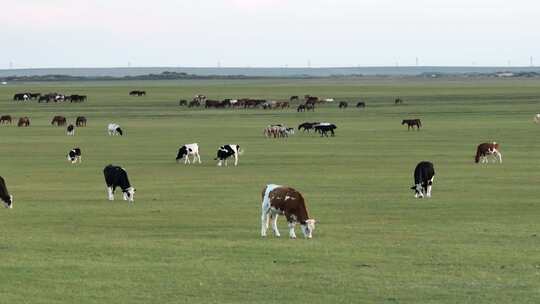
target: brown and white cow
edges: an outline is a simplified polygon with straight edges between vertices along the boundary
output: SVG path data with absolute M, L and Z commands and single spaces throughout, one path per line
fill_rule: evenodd
M 495 142 L 491 143 L 483 143 L 479 145 L 478 145 L 476 154 L 475 159 L 475 163 L 487 163 L 488 161 L 488 156 L 491 155 L 494 157 L 494 161 L 495 163 L 498 159 L 501 164 L 502 162 L 502 155 L 499 150 L 499 144 Z
M 296 239 L 295 228 L 296 223 L 300 223 L 303 233 L 306 238 L 312 238 L 312 234 L 315 229 L 316 220 L 310 219 L 308 213 L 303 196 L 299 192 L 292 188 L 273 184 L 269 184 L 262 190 L 262 205 L 261 228 L 261 236 L 266 238 L 266 232 L 269 226 L 269 222 L 272 221 L 272 229 L 276 237 L 281 237 L 277 227 L 277 219 L 280 214 L 285 215 L 288 223 L 289 231 L 289 238 Z

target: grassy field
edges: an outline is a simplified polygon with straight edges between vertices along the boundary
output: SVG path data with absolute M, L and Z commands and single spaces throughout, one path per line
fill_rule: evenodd
M 0 303 L 540 303 L 540 237 L 538 189 L 539 127 L 532 122 L 533 115 L 540 111 L 540 80 L 434 80 L 383 79 L 377 80 L 312 80 L 38 83 L 0 86 L 0 114 L 29 115 L 32 127 L 0 126 L 0 171 L 16 201 L 12 210 L 0 210 Z M 319 221 L 313 240 L 288 240 L 284 218 L 279 222 L 283 238 L 260 238 L 260 193 L 267 182 L 293 186 L 305 195 L 311 216 Z M 177 106 L 179 98 L 189 99 L 199 92 L 214 99 L 230 97 L 253 97 L 279 99 L 308 94 L 355 102 L 360 97 L 367 102 L 367 109 L 337 109 L 337 103 L 320 108 L 314 113 L 298 113 L 294 110 L 192 110 Z M 268 124 L 283 123 L 293 127 L 304 121 L 328 121 L 339 125 L 334 139 L 299 133 L 287 139 L 264 139 L 262 130 Z M 117 195 L 114 202 L 107 201 L 102 169 L 110 162 L 125 167 L 137 192 L 131 207 Z M 12 94 L 23 91 L 78 93 L 90 96 L 85 104 L 24 104 L 11 101 Z M 436 174 L 432 200 L 415 200 L 411 191 L 413 167 L 422 159 L 434 162 Z M 474 165 L 473 160 L 476 144 L 487 141 L 500 142 L 504 164 Z M 214 159 L 218 146 L 236 142 L 246 149 L 238 167 L 218 168 Z M 179 145 L 198 141 L 204 164 L 187 166 L 173 162 Z M 65 136 L 65 129 L 50 126 L 53 115 L 64 115 L 72 122 L 78 114 L 88 117 L 88 127 L 76 129 L 76 137 Z M 83 164 L 70 165 L 64 155 L 76 145 L 83 149 Z M 421 118 L 425 128 L 418 132 L 409 132 L 399 123 L 406 118 Z M 106 124 L 117 121 L 128 133 L 123 137 L 106 137 Z M 131 89 L 146 89 L 147 97 L 128 97 Z M 405 106 L 393 106 L 394 97 L 403 97 Z

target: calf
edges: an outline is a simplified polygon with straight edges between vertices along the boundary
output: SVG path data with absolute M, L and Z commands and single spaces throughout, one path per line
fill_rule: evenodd
M 434 167 L 432 163 L 427 161 L 423 161 L 418 163 L 415 169 L 414 174 L 414 185 L 410 188 L 415 191 L 415 198 L 421 198 L 425 197 L 430 198 L 431 196 L 431 191 L 434 178 L 435 174 Z
M 74 136 L 75 132 L 75 128 L 73 124 L 69 124 L 66 130 L 67 131 L 67 135 L 70 136 Z
M 82 161 L 82 156 L 80 148 L 77 147 L 77 148 L 72 149 L 67 155 L 67 159 L 73 164 L 78 162 L 81 163 Z
M 322 136 L 324 136 L 328 137 L 328 132 L 332 133 L 331 134 L 331 136 L 335 136 L 335 134 L 334 130 L 338 128 L 337 127 L 335 124 L 327 123 L 321 123 L 319 124 L 314 126 L 315 131 L 320 133 L 322 138 Z
M 187 144 L 179 148 L 176 159 L 177 164 L 181 159 L 184 159 L 184 164 L 188 164 L 190 163 L 189 156 L 193 154 L 193 162 L 194 164 L 197 159 L 200 165 L 201 161 L 199 151 L 199 147 L 197 143 L 191 143 L 193 144 Z
M 227 160 L 229 157 L 234 156 L 235 160 L 235 167 L 236 165 L 237 167 L 239 154 L 242 154 L 242 151 L 240 150 L 240 146 L 236 144 L 228 144 L 220 147 L 217 152 L 217 156 L 214 160 L 218 160 L 218 166 L 222 166 L 222 165 L 224 161 L 226 167 L 227 165 L 228 167 Z
M 289 237 L 295 240 L 295 224 L 300 223 L 304 236 L 310 239 L 315 228 L 315 220 L 309 218 L 308 213 L 303 196 L 299 192 L 292 188 L 272 184 L 268 184 L 262 191 L 262 205 L 261 228 L 261 236 L 266 238 L 266 232 L 269 226 L 269 222 L 272 221 L 272 229 L 276 237 L 281 237 L 277 227 L 277 221 L 278 215 L 285 215 L 289 228 Z
M 115 123 L 110 123 L 107 128 L 108 132 L 108 135 L 111 136 L 119 135 L 122 136 L 123 134 L 123 132 L 119 125 Z
M 128 177 L 127 173 L 122 167 L 111 165 L 107 165 L 103 171 L 107 187 L 108 195 L 108 199 L 113 202 L 114 198 L 114 192 L 116 187 L 120 187 L 123 193 L 123 199 L 128 201 L 133 204 L 134 200 L 134 195 L 136 190 L 131 186 Z
M 478 145 L 476 154 L 475 159 L 475 163 L 489 163 L 488 156 L 491 155 L 493 156 L 495 163 L 498 159 L 501 164 L 502 162 L 502 155 L 499 150 L 499 144 L 495 142 L 491 143 L 483 143 L 479 145 Z
M 4 204 L 6 208 L 13 208 L 13 196 L 9 194 L 5 182 L 5 180 L 0 175 L 0 198 Z

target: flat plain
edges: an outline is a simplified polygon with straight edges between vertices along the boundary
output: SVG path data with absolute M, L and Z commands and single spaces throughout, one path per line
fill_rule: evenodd
M 540 81 L 533 79 L 360 79 L 100 82 L 51 82 L 0 85 L 0 114 L 31 117 L 30 128 L 0 125 L 0 171 L 15 199 L 13 209 L 0 210 L 0 303 L 540 303 L 540 203 L 538 199 L 540 145 L 538 139 L 539 126 L 532 122 L 534 114 L 540 112 Z M 268 182 L 291 186 L 304 193 L 310 214 L 319 221 L 312 240 L 287 238 L 285 219 L 278 221 L 283 237 L 260 238 L 260 215 L 261 191 Z M 327 104 L 313 112 L 297 113 L 294 107 L 284 110 L 209 110 L 178 107 L 178 99 L 190 99 L 198 93 L 213 99 L 248 97 L 287 100 L 289 96 L 309 94 L 349 101 L 349 109 L 338 109 L 337 103 Z M 278 122 L 294 128 L 304 121 L 328 121 L 338 125 L 336 137 L 325 138 L 301 132 L 285 139 L 268 139 L 263 136 L 263 127 Z M 107 164 L 123 165 L 137 191 L 134 206 L 129 206 L 118 193 L 114 202 L 108 202 L 102 171 Z M 423 159 L 434 162 L 436 173 L 432 199 L 414 199 L 410 188 L 414 166 Z M 26 91 L 88 95 L 87 103 L 38 104 L 11 101 L 13 93 Z M 245 149 L 238 166 L 218 167 L 213 159 L 218 146 L 234 142 Z M 473 159 L 477 143 L 499 141 L 504 163 L 474 164 Z M 178 147 L 194 141 L 200 144 L 203 164 L 186 166 L 174 163 Z M 77 128 L 75 137 L 67 137 L 64 129 L 49 125 L 53 115 L 65 115 L 71 123 L 80 115 L 88 117 L 88 127 Z M 65 155 L 74 146 L 83 150 L 83 162 L 79 165 L 68 164 Z M 107 137 L 105 128 L 109 122 L 119 123 L 127 133 L 122 137 Z M 423 130 L 409 131 L 399 123 L 405 118 L 421 118 Z M 146 89 L 146 97 L 129 97 L 129 90 Z M 364 110 L 353 107 L 360 98 L 368 104 Z M 400 96 L 406 104 L 394 106 L 393 99 Z

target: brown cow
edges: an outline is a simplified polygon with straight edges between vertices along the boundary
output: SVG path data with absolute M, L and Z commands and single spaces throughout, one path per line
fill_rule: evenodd
M 494 157 L 494 161 L 495 163 L 498 159 L 501 164 L 502 162 L 502 155 L 499 151 L 499 144 L 495 142 L 491 143 L 483 143 L 477 146 L 477 152 L 475 158 L 475 163 L 479 163 L 481 160 L 481 163 L 486 163 L 490 160 L 488 160 L 488 156 L 491 155 Z
M 290 238 L 295 239 L 296 237 L 294 229 L 297 222 L 300 223 L 303 233 L 306 238 L 312 238 L 312 234 L 315 228 L 315 220 L 309 218 L 308 213 L 303 196 L 299 192 L 292 188 L 272 184 L 268 184 L 262 191 L 262 199 L 261 236 L 266 238 L 266 232 L 269 226 L 269 222 L 272 221 L 272 229 L 276 237 L 280 236 L 277 226 L 277 219 L 279 214 L 285 215 L 289 228 L 289 234 Z
M 76 126 L 79 127 L 86 126 L 87 122 L 87 119 L 83 116 L 78 116 L 76 119 Z
M 11 124 L 12 122 L 12 117 L 9 115 L 2 115 L 0 118 L 0 124 L 4 124 L 7 123 Z
M 29 117 L 25 117 L 27 116 L 23 117 L 20 117 L 18 123 L 18 127 L 26 127 L 30 126 L 30 121 Z
M 51 125 L 62 126 L 66 125 L 66 118 L 63 116 L 54 116 L 51 122 Z

